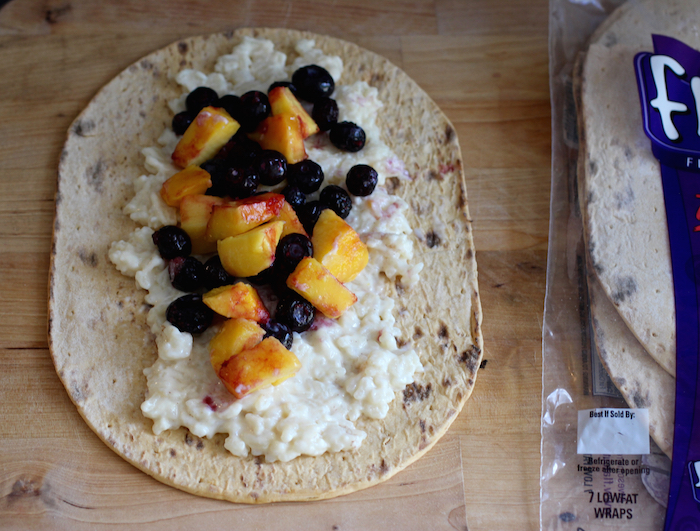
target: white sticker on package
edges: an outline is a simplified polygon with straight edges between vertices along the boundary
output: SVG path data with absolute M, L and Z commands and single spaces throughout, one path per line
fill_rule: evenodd
M 578 411 L 578 433 L 577 454 L 586 454 L 644 455 L 650 453 L 648 409 L 604 408 Z

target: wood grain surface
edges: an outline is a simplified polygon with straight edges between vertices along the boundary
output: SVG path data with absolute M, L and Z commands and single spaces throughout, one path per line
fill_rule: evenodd
M 355 0 L 220 1 L 70 0 L 13 0 L 0 9 L 0 280 L 0 372 L 0 529 L 283 529 L 364 530 L 379 529 L 536 530 L 538 526 L 541 369 L 541 334 L 549 211 L 550 155 L 550 110 L 547 59 L 547 2 L 543 0 L 416 0 L 411 2 Z M 270 26 L 309 30 L 347 39 L 389 58 L 418 82 L 444 110 L 457 129 L 464 158 L 484 312 L 485 360 L 474 394 L 446 436 L 425 457 L 383 485 L 347 496 L 317 503 L 241 506 L 194 497 L 158 483 L 114 455 L 85 425 L 56 376 L 47 348 L 46 329 L 47 278 L 58 158 L 70 123 L 103 84 L 137 59 L 182 37 L 245 26 Z

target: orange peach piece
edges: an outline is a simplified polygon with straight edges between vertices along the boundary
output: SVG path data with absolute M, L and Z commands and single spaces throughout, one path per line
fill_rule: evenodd
M 285 200 L 283 195 L 274 193 L 267 193 L 214 207 L 204 236 L 207 241 L 217 241 L 246 232 L 276 217 L 279 213 Z
M 287 286 L 307 300 L 327 317 L 335 319 L 341 316 L 345 310 L 357 301 L 357 297 L 351 292 L 337 279 L 322 264 L 312 257 L 306 257 L 300 262 L 292 273 L 287 279 Z
M 274 261 L 276 248 L 282 233 L 284 221 L 271 221 L 245 233 L 218 241 L 217 248 L 223 267 L 229 274 L 239 277 L 248 277 L 256 275 L 271 266 Z
M 332 209 L 325 209 L 321 214 L 314 228 L 311 240 L 314 248 L 313 257 L 326 267 L 340 282 L 344 283 L 355 279 L 368 263 L 368 249 L 353 228 L 341 218 Z
M 281 153 L 286 157 L 288 164 L 293 164 L 306 159 L 307 155 L 304 144 L 300 118 L 295 115 L 287 113 L 269 117 L 262 121 L 255 131 L 248 136 L 260 144 L 263 149 L 275 150 Z
M 256 322 L 241 318 L 236 318 L 225 321 L 218 332 L 210 341 L 209 346 L 210 360 L 218 376 L 218 374 L 223 363 L 233 356 L 238 355 L 242 350 L 252 348 L 263 340 L 265 332 Z
M 277 87 L 269 92 L 268 96 L 271 108 L 271 112 L 273 116 L 283 114 L 291 114 L 299 117 L 301 126 L 302 138 L 306 138 L 316 133 L 320 130 L 316 123 L 293 94 L 287 87 Z
M 198 194 L 199 195 L 204 194 L 208 188 L 212 186 L 211 176 L 207 171 L 197 166 L 188 166 L 188 167 L 173 175 L 163 183 L 160 193 L 164 201 L 170 206 L 179 207 L 182 200 L 185 196 Z
M 193 254 L 207 254 L 216 252 L 216 243 L 205 240 L 205 235 L 208 223 L 214 206 L 227 203 L 225 199 L 213 196 L 201 195 L 188 195 L 183 198 L 180 205 L 181 228 L 186 231 L 192 240 Z
M 192 165 L 198 165 L 206 161 L 219 151 L 237 131 L 240 126 L 224 109 L 208 106 L 201 110 L 187 129 L 176 146 L 171 158 L 175 164 L 183 168 Z
M 239 282 L 235 284 L 224 286 L 212 289 L 203 295 L 202 299 L 205 304 L 215 312 L 228 318 L 243 318 L 258 322 L 267 322 L 270 317 L 269 313 L 255 288 L 243 282 Z
M 274 337 L 268 337 L 253 347 L 244 350 L 224 362 L 219 372 L 219 377 L 230 392 L 239 399 L 257 390 L 278 384 L 296 374 L 301 367 L 301 363 L 295 355 L 287 349 Z
M 292 233 L 298 233 L 308 237 L 308 235 L 298 217 L 293 207 L 285 200 L 276 219 L 284 221 L 285 223 L 281 238 Z

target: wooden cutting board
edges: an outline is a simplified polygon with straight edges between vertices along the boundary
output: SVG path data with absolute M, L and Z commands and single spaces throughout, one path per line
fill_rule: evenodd
M 14 0 L 0 9 L 0 282 L 0 369 L 4 376 L 0 396 L 0 529 L 179 529 L 183 528 L 364 530 L 381 529 L 536 529 L 538 524 L 541 343 L 549 205 L 550 147 L 550 116 L 547 59 L 547 2 L 543 0 L 418 0 L 411 2 L 341 1 L 189 1 L 147 2 L 143 0 Z M 390 59 L 417 81 L 444 110 L 457 129 L 464 157 L 484 309 L 485 361 L 472 397 L 445 437 L 423 458 L 382 485 L 344 497 L 314 503 L 244 506 L 194 497 L 154 481 L 112 453 L 85 425 L 56 376 L 46 345 L 46 291 L 58 159 L 69 124 L 103 84 L 140 57 L 181 37 L 246 26 L 274 26 L 314 31 L 353 41 Z

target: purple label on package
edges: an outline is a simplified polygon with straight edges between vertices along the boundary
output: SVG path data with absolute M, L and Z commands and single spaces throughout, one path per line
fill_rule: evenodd
M 672 260 L 677 330 L 675 425 L 671 481 L 665 525 L 665 531 L 700 526 L 700 403 L 699 361 L 700 357 L 700 138 L 700 52 L 673 38 L 653 34 L 654 51 L 641 53 L 634 58 L 645 132 L 651 140 L 653 154 L 660 160 Z

